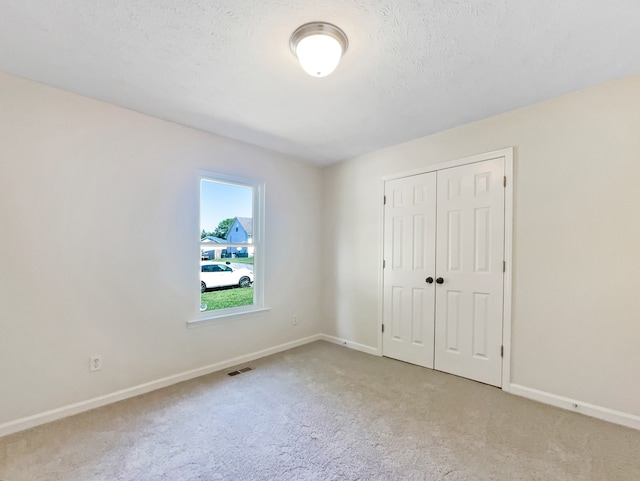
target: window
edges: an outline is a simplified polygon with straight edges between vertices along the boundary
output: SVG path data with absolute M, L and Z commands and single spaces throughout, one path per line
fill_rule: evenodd
M 263 308 L 262 264 L 262 231 L 263 189 L 261 185 L 247 181 L 202 173 L 200 177 L 200 277 L 199 320 L 258 310 Z

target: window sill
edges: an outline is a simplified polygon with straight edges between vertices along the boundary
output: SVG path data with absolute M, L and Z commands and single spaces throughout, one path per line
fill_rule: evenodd
M 269 312 L 272 309 L 268 307 L 261 307 L 263 308 L 258 308 L 236 312 L 218 314 L 187 321 L 185 326 L 188 328 L 196 328 L 218 323 L 223 321 L 241 317 L 251 317 Z

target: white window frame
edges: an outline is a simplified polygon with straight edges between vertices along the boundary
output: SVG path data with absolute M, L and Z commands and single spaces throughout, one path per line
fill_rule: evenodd
M 264 305 L 264 215 L 264 183 L 256 180 L 206 171 L 200 171 L 197 178 L 198 204 L 198 228 L 197 232 L 198 238 L 201 231 L 200 220 L 200 211 L 202 203 L 202 194 L 201 189 L 202 181 L 208 181 L 252 189 L 253 229 L 251 243 L 226 243 L 216 244 L 222 248 L 235 247 L 253 247 L 254 253 L 253 276 L 254 274 L 253 304 L 250 305 L 200 312 L 201 299 L 199 286 L 200 282 L 200 268 L 201 252 L 203 248 L 210 249 L 212 244 L 198 242 L 197 252 L 194 249 L 194 257 L 197 261 L 197 277 L 194 282 L 196 288 L 197 296 L 194 305 L 195 319 L 187 321 L 187 327 L 198 327 L 234 317 L 253 315 L 269 310 Z

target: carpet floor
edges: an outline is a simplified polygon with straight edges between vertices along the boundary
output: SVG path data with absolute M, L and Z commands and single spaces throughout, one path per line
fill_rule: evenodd
M 640 432 L 516 397 L 489 386 L 385 358 L 379 358 L 321 341 L 249 363 L 253 370 L 231 377 L 222 371 L 0 439 L 0 481 L 211 481 L 403 480 L 442 481 L 529 480 L 552 481 L 640 481 Z

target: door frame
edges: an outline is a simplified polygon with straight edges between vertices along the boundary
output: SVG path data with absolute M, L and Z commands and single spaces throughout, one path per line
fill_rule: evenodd
M 502 361 L 501 389 L 510 392 L 512 314 L 513 247 L 513 196 L 514 178 L 513 173 L 514 147 L 509 147 L 498 150 L 449 161 L 442 162 L 381 177 L 379 185 L 380 199 L 384 199 L 385 182 L 431 172 L 503 157 L 505 170 L 504 174 L 506 178 L 504 213 L 504 259 L 506 263 L 503 281 L 503 319 L 502 342 L 504 349 Z M 378 354 L 382 356 L 383 341 L 382 332 L 383 319 L 384 279 L 383 263 L 384 249 L 384 203 L 380 202 L 379 234 L 378 307 Z

